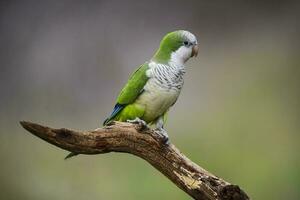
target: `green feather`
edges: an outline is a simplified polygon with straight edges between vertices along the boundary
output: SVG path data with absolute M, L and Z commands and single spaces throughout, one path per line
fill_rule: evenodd
M 138 118 L 142 119 L 143 116 L 145 111 L 145 107 L 146 106 L 135 103 L 131 103 L 133 104 L 129 104 L 113 119 L 119 121 L 123 121 L 132 120 L 138 117 Z
M 180 31 L 176 31 L 168 33 L 162 40 L 159 48 L 153 57 L 152 60 L 159 63 L 168 63 L 168 62 L 170 59 L 172 52 L 174 52 L 179 48 L 181 47 L 184 39 L 182 36 L 182 30 L 178 30 Z
M 131 76 L 127 83 L 121 91 L 117 99 L 116 106 L 122 109 L 114 110 L 112 114 L 112 115 L 105 120 L 103 124 L 104 126 L 113 120 L 124 121 L 125 121 L 129 119 L 134 119 L 137 117 L 142 117 L 144 113 L 145 109 L 144 106 L 134 104 L 135 101 L 142 92 L 145 85 L 149 78 L 147 77 L 146 72 L 147 71 L 149 67 L 147 62 L 146 62 L 137 69 Z
M 131 76 L 127 83 L 121 91 L 117 99 L 117 103 L 122 104 L 128 104 L 133 103 L 140 94 L 149 78 L 147 77 L 146 72 L 147 71 L 149 67 L 147 61 L 146 63 L 140 66 Z

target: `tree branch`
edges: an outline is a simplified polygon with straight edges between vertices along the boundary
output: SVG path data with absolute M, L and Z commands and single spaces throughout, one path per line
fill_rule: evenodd
M 24 128 L 36 136 L 56 146 L 74 153 L 83 154 L 99 154 L 113 152 L 124 152 L 135 155 L 145 160 L 162 173 L 181 189 L 195 199 L 202 200 L 245 200 L 249 199 L 246 193 L 241 190 L 237 185 L 233 185 L 210 173 L 194 163 L 185 156 L 172 144 L 167 145 L 163 143 L 159 135 L 147 127 L 141 125 L 121 122 L 114 122 L 102 128 L 97 129 L 93 131 L 76 131 L 63 128 L 59 129 L 54 129 L 34 123 L 22 121 L 21 124 Z

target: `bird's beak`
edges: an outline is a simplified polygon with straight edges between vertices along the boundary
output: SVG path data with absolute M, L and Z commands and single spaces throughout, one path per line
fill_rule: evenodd
M 194 56 L 196 57 L 198 54 L 198 49 L 199 51 L 198 45 L 194 45 L 192 48 L 192 52 L 191 57 L 195 57 Z

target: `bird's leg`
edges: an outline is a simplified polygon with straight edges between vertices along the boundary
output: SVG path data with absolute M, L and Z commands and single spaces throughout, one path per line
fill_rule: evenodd
M 159 134 L 163 139 L 163 141 L 165 144 L 169 144 L 170 143 L 169 138 L 169 137 L 166 130 L 163 127 L 164 123 L 163 116 L 161 116 L 161 118 L 160 116 L 156 122 L 156 127 L 155 132 Z
M 142 128 L 143 129 L 148 128 L 147 123 L 143 120 L 137 117 L 133 120 L 127 120 L 127 122 L 135 124 L 139 124 Z

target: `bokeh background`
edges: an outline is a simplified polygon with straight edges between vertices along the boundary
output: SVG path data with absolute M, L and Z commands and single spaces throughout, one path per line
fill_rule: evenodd
M 254 199 L 300 199 L 300 119 L 300 82 L 299 3 L 291 1 L 143 1 L 0 1 L 0 162 L 0 199 L 10 200 L 19 199 L 28 200 L 131 199 L 191 199 L 146 162 L 132 155 L 115 153 L 91 156 L 82 155 L 67 161 L 62 160 L 67 153 L 33 136 L 20 127 L 19 120 L 28 120 L 56 127 L 64 127 L 82 130 L 98 128 L 113 107 L 116 96 L 132 71 L 152 56 L 164 34 L 177 29 L 185 29 L 194 33 L 198 38 L 200 53 L 197 59 L 192 59 L 188 62 L 184 88 L 178 101 L 170 113 L 167 128 L 172 141 L 183 152 L 194 161 L 217 175 L 239 185 Z

